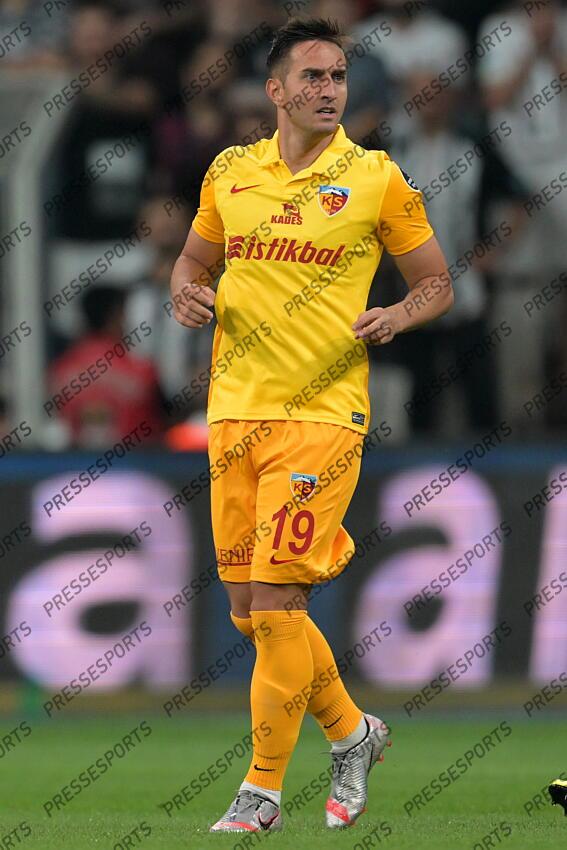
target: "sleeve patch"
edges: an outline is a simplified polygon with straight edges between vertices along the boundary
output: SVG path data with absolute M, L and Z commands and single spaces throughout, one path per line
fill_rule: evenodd
M 407 174 L 404 170 L 400 168 L 400 170 L 406 183 L 414 190 L 419 192 L 421 191 L 417 184 L 411 176 Z

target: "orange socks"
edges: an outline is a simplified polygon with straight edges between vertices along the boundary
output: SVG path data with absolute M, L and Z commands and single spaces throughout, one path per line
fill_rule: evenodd
M 271 734 L 260 742 L 254 744 L 252 761 L 244 781 L 271 790 L 281 790 L 286 769 L 297 741 L 305 709 L 294 711 L 290 717 L 285 707 L 294 696 L 309 687 L 313 674 L 313 662 L 306 630 L 307 611 L 251 611 L 252 626 L 254 630 L 257 655 L 251 683 L 251 705 L 252 727 L 256 728 L 263 722 L 271 728 Z
M 308 617 L 307 632 L 313 658 L 314 671 L 307 711 L 314 716 L 328 740 L 332 742 L 342 739 L 354 731 L 360 722 L 363 713 L 356 705 L 348 693 L 340 677 L 331 648 L 324 636 L 313 621 Z
M 331 648 L 316 624 L 306 615 L 306 631 L 313 661 L 313 675 L 309 688 L 303 692 L 299 691 L 290 696 L 286 708 L 287 715 L 301 713 L 305 710 L 314 716 L 326 737 L 330 742 L 339 740 L 352 733 L 357 728 L 363 713 L 351 699 L 339 675 Z M 231 612 L 230 616 L 236 628 L 242 633 L 253 639 L 253 627 L 251 618 L 238 618 Z

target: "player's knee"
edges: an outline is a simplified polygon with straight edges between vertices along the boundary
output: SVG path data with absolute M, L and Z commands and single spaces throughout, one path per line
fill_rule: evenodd
M 298 593 L 293 596 L 292 599 L 284 603 L 284 608 L 289 615 L 289 611 L 295 611 L 302 606 L 305 600 L 304 594 Z

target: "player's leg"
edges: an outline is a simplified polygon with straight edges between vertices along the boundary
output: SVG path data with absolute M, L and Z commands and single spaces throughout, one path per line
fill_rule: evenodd
M 252 727 L 257 728 L 263 724 L 271 729 L 271 734 L 254 744 L 253 755 L 244 786 L 256 791 L 271 791 L 270 797 L 279 804 L 286 769 L 296 744 L 310 691 L 313 674 L 313 662 L 306 629 L 308 589 L 298 584 L 273 584 L 251 581 L 252 598 L 250 611 L 257 653 L 251 688 L 251 705 Z M 301 695 L 303 704 L 291 715 L 285 708 Z
M 251 560 L 257 540 L 271 533 L 269 525 L 256 511 L 257 478 L 255 453 L 253 449 L 238 459 L 234 446 L 245 445 L 244 437 L 258 427 L 259 423 L 225 421 L 212 426 L 209 441 L 211 467 L 224 469 L 221 475 L 212 476 L 211 503 L 213 530 L 220 575 L 229 591 L 232 620 L 238 628 L 241 613 L 250 618 L 257 655 L 251 690 L 253 729 L 271 730 L 269 735 L 254 736 L 255 750 L 250 771 L 225 815 L 212 827 L 212 831 L 275 829 L 280 827 L 279 802 L 281 781 L 299 732 L 301 716 L 296 715 L 289 724 L 283 705 L 300 690 L 308 694 L 313 672 L 310 650 L 305 631 L 306 595 L 299 584 L 294 582 L 282 586 L 268 585 L 256 591 L 255 598 L 262 611 L 249 613 L 255 602 L 248 583 Z M 303 663 L 291 662 L 299 654 Z
M 297 584 L 273 584 L 253 582 L 248 585 L 225 583 L 231 602 L 231 617 L 235 626 L 254 640 L 257 652 L 251 690 L 252 728 L 269 727 L 272 733 L 256 745 L 249 770 L 241 789 L 264 794 L 279 805 L 284 773 L 296 743 L 304 712 L 308 702 L 313 676 L 313 665 L 307 630 L 307 588 Z M 249 612 L 248 618 L 237 616 Z
M 313 675 L 311 692 L 305 710 L 314 717 L 329 742 L 340 742 L 358 729 L 364 714 L 352 700 L 341 678 L 331 649 L 326 639 L 315 623 L 308 615 L 306 619 L 306 629 L 313 660 Z M 254 633 L 250 611 L 252 595 L 249 583 L 242 584 L 224 582 L 231 604 L 231 619 L 236 628 L 243 634 L 254 640 Z M 289 712 L 297 710 L 295 705 L 286 707 Z M 300 703 L 306 699 L 302 697 L 295 701 Z M 365 723 L 360 728 L 365 729 Z
M 313 664 L 305 628 L 307 591 L 299 584 L 271 585 L 253 582 L 250 585 L 250 615 L 252 634 L 257 653 L 251 685 L 251 720 L 253 729 L 262 729 L 264 733 L 261 738 L 254 736 L 253 755 L 249 769 L 229 810 L 210 828 L 213 832 L 275 830 L 281 828 L 280 806 L 283 777 L 298 737 L 304 710 L 295 714 L 291 723 L 284 707 L 298 693 L 308 695 L 313 674 Z M 232 607 L 243 613 L 242 602 L 249 587 L 238 589 L 231 583 L 227 583 Z M 240 618 L 231 610 L 231 616 L 238 629 Z
M 260 524 L 256 519 L 256 480 L 247 457 L 232 461 L 221 477 L 213 477 L 211 488 L 212 523 L 220 575 L 231 602 L 231 618 L 237 629 L 253 640 L 254 636 L 250 612 L 252 596 L 248 580 L 253 551 L 258 539 L 268 537 L 265 530 L 260 531 Z M 338 672 L 331 649 L 315 623 L 307 616 L 306 627 L 314 662 L 313 679 L 315 689 L 307 704 L 307 711 L 314 716 L 329 742 L 337 741 L 351 734 L 360 724 L 362 713 L 349 696 Z M 234 453 L 231 449 L 258 423 L 248 422 L 224 422 L 211 425 L 209 447 L 211 465 Z M 347 550 L 351 541 L 342 527 L 333 542 L 333 550 L 329 554 L 329 568 Z M 353 472 L 357 478 L 359 457 L 353 453 L 346 461 L 351 462 Z M 359 442 L 356 433 L 340 429 L 348 434 L 349 441 Z M 291 489 L 283 491 L 287 501 L 292 499 Z M 348 491 L 344 502 L 351 500 Z M 339 570 L 333 570 L 330 575 L 338 574 Z M 337 430 L 331 427 L 331 436 Z
M 249 580 L 250 566 L 255 544 L 261 532 L 256 526 L 256 493 L 258 480 L 250 452 L 236 452 L 234 447 L 245 445 L 244 439 L 258 423 L 226 420 L 211 425 L 209 436 L 209 455 L 212 470 L 223 470 L 211 477 L 211 512 L 213 532 L 219 575 L 229 592 L 231 603 L 231 618 L 238 629 L 241 625 L 240 613 L 249 616 L 251 600 Z M 278 806 L 266 796 L 259 797 L 247 790 L 240 790 L 224 816 L 211 827 L 211 831 L 236 831 L 280 828 L 281 820 Z M 257 637 L 252 636 L 257 646 L 262 636 L 262 630 Z
M 283 598 L 287 594 L 288 617 L 295 624 L 289 631 L 289 641 L 307 633 L 307 616 L 302 610 L 301 598 L 285 590 L 269 593 L 269 585 L 280 586 L 321 582 L 339 574 L 349 560 L 344 556 L 353 549 L 353 541 L 341 525 L 358 479 L 362 439 L 354 431 L 338 426 L 304 422 L 274 422 L 270 425 L 278 438 L 258 452 L 262 459 L 256 506 L 256 521 L 271 522 L 272 534 L 262 538 L 255 547 L 250 574 L 252 595 L 251 618 L 257 636 L 262 617 L 273 613 L 278 638 L 284 645 L 288 638 L 285 629 L 286 604 Z M 381 755 L 387 741 L 387 728 L 377 719 L 364 714 L 356 707 L 341 683 L 336 692 L 329 691 L 314 708 L 318 713 L 338 721 L 340 740 L 334 740 L 332 752 L 335 769 L 331 797 L 328 802 L 327 822 L 329 826 L 344 826 L 353 822 L 365 808 L 368 772 Z M 300 655 L 287 651 L 295 657 L 296 665 L 290 665 L 289 681 L 279 678 L 283 712 L 272 706 L 271 699 L 263 703 L 263 679 L 260 675 L 252 698 L 258 700 L 257 718 L 268 710 L 278 715 L 278 727 L 287 744 L 296 738 L 311 691 L 297 686 L 309 667 Z M 281 784 L 290 754 L 270 738 L 256 747 L 253 755 L 270 755 L 275 772 Z M 312 656 L 318 652 L 337 670 L 328 644 L 313 631 L 313 641 L 307 641 Z M 318 478 L 332 466 L 337 469 L 337 460 L 343 472 L 333 480 L 327 474 L 325 487 Z M 266 659 L 275 641 L 268 639 L 262 648 L 262 659 Z M 248 780 L 260 784 L 258 773 L 249 773 Z M 339 694 L 343 702 L 337 705 Z
M 234 582 L 224 581 L 223 584 L 229 598 L 230 604 L 230 617 L 235 627 L 244 635 L 253 640 L 254 638 L 252 623 L 250 616 L 251 598 L 250 582 L 242 582 L 238 583 Z

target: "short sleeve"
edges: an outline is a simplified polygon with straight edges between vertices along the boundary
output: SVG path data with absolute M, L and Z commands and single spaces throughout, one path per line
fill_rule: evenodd
M 419 247 L 435 234 L 427 218 L 424 206 L 422 193 L 412 179 L 401 170 L 398 165 L 392 162 L 389 182 L 383 199 L 378 226 L 378 235 L 388 253 L 395 256 L 404 254 Z
M 209 169 L 203 181 L 200 197 L 200 204 L 196 215 L 192 223 L 194 229 L 198 235 L 210 242 L 217 243 L 224 243 L 224 226 L 216 206 L 214 180 Z

